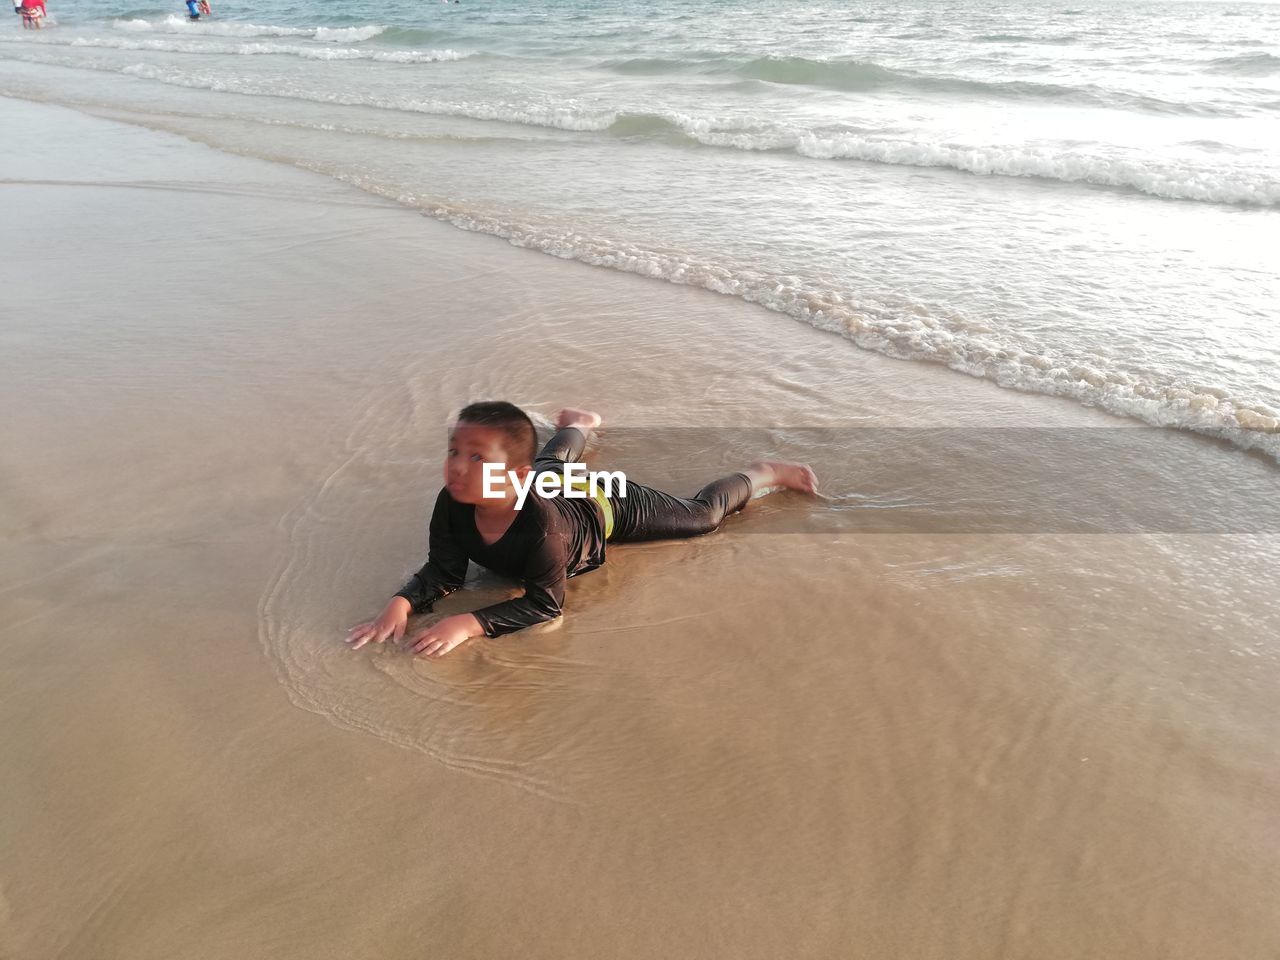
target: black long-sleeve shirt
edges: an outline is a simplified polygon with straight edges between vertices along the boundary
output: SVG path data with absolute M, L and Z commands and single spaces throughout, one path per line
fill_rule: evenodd
M 427 611 L 436 600 L 462 587 L 470 560 L 497 573 L 523 581 L 525 595 L 473 611 L 487 636 L 494 637 L 561 616 L 567 578 L 598 568 L 605 560 L 604 522 L 599 508 L 591 498 L 543 497 L 531 494 L 507 531 L 492 545 L 485 543 L 476 528 L 473 505 L 459 503 L 443 488 L 437 498 L 430 524 L 428 561 L 396 595 L 408 599 L 415 614 Z

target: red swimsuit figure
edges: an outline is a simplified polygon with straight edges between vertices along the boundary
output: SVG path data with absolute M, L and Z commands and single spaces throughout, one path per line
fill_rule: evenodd
M 46 16 L 45 0 L 23 0 L 20 10 L 23 20 L 23 29 L 42 29 L 42 23 Z

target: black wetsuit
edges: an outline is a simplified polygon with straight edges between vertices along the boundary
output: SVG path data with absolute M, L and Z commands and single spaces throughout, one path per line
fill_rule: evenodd
M 494 544 L 486 544 L 476 528 L 473 505 L 459 503 L 443 488 L 437 499 L 430 524 L 428 561 L 396 595 L 408 599 L 415 614 L 427 611 L 436 600 L 462 587 L 469 560 L 524 583 L 525 595 L 473 611 L 487 636 L 494 637 L 558 617 L 562 612 L 567 578 L 598 568 L 605 560 L 605 522 L 601 507 L 591 498 L 540 497 L 532 491 L 509 528 Z M 609 496 L 615 524 L 608 542 L 621 542 L 690 537 L 714 531 L 727 515 L 742 508 L 751 497 L 751 483 L 744 474 L 735 474 L 710 483 L 690 499 L 679 498 L 627 480 L 625 496 Z M 534 461 L 534 473 L 562 473 L 565 463 L 578 461 L 586 442 L 584 434 L 576 428 L 563 428 L 554 435 Z

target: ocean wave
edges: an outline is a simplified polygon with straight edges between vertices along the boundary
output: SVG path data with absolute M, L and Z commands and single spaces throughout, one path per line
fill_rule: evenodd
M 314 38 L 318 41 L 341 43 L 358 42 L 376 37 L 384 33 L 387 28 L 379 25 L 367 25 L 356 27 L 329 28 L 321 26 L 316 28 Z
M 911 298 L 826 289 L 791 275 L 773 274 L 739 265 L 649 249 L 614 240 L 588 238 L 575 231 L 559 231 L 411 194 L 326 165 L 300 162 L 301 167 L 321 172 L 466 230 L 500 236 L 514 245 L 594 265 L 730 295 L 844 337 L 859 346 L 898 359 L 931 362 L 1017 390 L 1067 398 L 1157 426 L 1188 430 L 1228 441 L 1243 449 L 1257 450 L 1280 462 L 1280 413 L 1215 386 L 1160 379 L 1154 374 L 1140 375 L 1094 356 L 1086 359 L 1001 341 L 987 326 Z
M 910 75 L 875 63 L 852 60 L 816 60 L 800 57 L 761 57 L 725 67 L 727 71 L 744 78 L 780 84 L 809 85 L 849 91 L 867 90 L 910 79 Z
M 177 86 L 252 96 L 282 97 L 312 102 L 492 121 L 578 132 L 603 132 L 613 124 L 618 115 L 608 111 L 592 110 L 572 101 L 538 104 L 501 101 L 471 102 L 409 97 L 392 100 L 367 97 L 357 93 L 339 92 L 327 93 L 293 90 L 277 85 L 264 88 L 245 78 L 204 76 L 187 72 L 177 73 L 163 65 L 151 63 L 135 63 L 120 67 L 94 67 Z
M 229 37 L 295 37 L 334 43 L 355 43 L 370 39 L 383 33 L 387 28 L 380 25 L 332 28 L 328 27 L 290 27 L 215 20 L 194 21 L 172 14 L 159 21 L 140 19 L 119 19 L 108 21 L 113 29 L 133 33 L 153 33 Z
M 982 319 L 907 295 L 875 294 L 862 289 L 776 271 L 724 257 L 657 248 L 609 236 L 594 236 L 548 215 L 524 214 L 412 193 L 395 184 L 380 181 L 340 160 L 325 161 L 294 158 L 293 165 L 330 176 L 462 228 L 505 238 L 513 244 L 568 259 L 733 296 L 838 335 L 863 348 L 896 358 L 937 363 L 1012 389 L 1064 397 L 1154 425 L 1196 431 L 1266 454 L 1280 463 L 1280 412 L 1221 386 L 1184 380 L 1175 372 L 1161 372 L 1094 355 L 1081 355 L 1034 344 L 1014 335 L 1003 335 Z M 641 113 L 629 121 L 659 131 L 658 122 Z M 250 148 L 223 147 L 235 151 L 264 157 Z M 157 128 L 166 129 L 163 119 L 154 118 Z M 174 132 L 194 136 L 180 125 Z M 214 138 L 204 140 L 212 146 L 223 146 Z M 272 151 L 268 159 L 285 159 Z
M 1029 146 L 956 145 L 908 140 L 890 140 L 860 135 L 825 136 L 805 134 L 795 145 L 796 152 L 819 159 L 849 159 L 912 166 L 949 168 L 984 176 L 1027 177 L 1130 189 L 1161 198 L 1245 205 L 1270 206 L 1280 204 L 1280 180 L 1274 172 L 1199 166 L 1189 164 L 1063 152 Z M 736 140 L 735 136 L 710 139 Z
M 901 166 L 951 169 L 975 175 L 1029 178 L 1130 190 L 1165 199 L 1267 207 L 1280 205 L 1280 177 L 1273 168 L 1233 167 L 1219 162 L 1200 165 L 1175 161 L 1100 155 L 1033 145 L 970 145 L 897 138 L 859 132 L 826 132 L 773 126 L 744 117 L 700 117 L 674 112 L 627 112 L 572 100 L 542 103 L 514 101 L 460 101 L 412 97 L 381 99 L 346 90 L 324 93 L 286 89 L 276 84 L 267 89 L 247 78 L 202 76 L 151 63 L 136 63 L 125 66 L 100 68 L 175 85 L 255 96 L 289 97 L 306 101 L 480 120 L 636 139 L 683 142 L 689 145 L 752 151 L 789 151 L 815 160 L 851 160 Z
M 1077 102 L 1091 105 L 1165 113 L 1210 114 L 1221 112 L 1220 108 L 1210 105 L 1177 103 L 1143 95 L 1110 90 L 1092 85 L 1074 86 L 1022 80 L 995 81 L 971 79 L 957 76 L 923 74 L 861 61 L 832 61 L 770 57 L 755 59 L 739 65 L 732 72 L 739 76 L 773 83 L 809 85 L 854 92 L 893 86 L 901 88 L 950 95 L 975 95 L 995 98 Z
M 272 55 L 291 56 L 322 61 L 365 60 L 380 62 L 414 64 L 462 60 L 471 55 L 451 50 L 385 50 L 332 46 L 306 46 L 268 41 L 222 42 L 202 39 L 186 40 L 162 38 L 102 37 L 76 37 L 68 40 L 55 35 L 48 37 L 22 37 L 18 42 L 35 43 L 43 46 L 218 55 Z
M 1022 34 L 985 34 L 974 37 L 975 42 L 1000 43 L 1024 43 L 1054 45 L 1064 45 L 1074 43 L 1080 38 L 1076 35 L 1072 34 L 1048 36 L 1043 37 L 1039 36 Z
M 1220 58 L 1209 61 L 1208 68 L 1211 72 L 1247 75 L 1268 75 L 1280 72 L 1280 58 L 1265 52 L 1258 52 L 1236 56 Z
M 687 74 L 712 76 L 724 75 L 782 85 L 803 85 L 848 92 L 860 92 L 892 87 L 948 95 L 1073 102 L 1115 108 L 1192 115 L 1216 115 L 1230 112 L 1214 104 L 1180 103 L 1123 91 L 1110 90 L 1093 85 L 1074 86 L 1023 80 L 992 81 L 941 74 L 925 74 L 862 60 L 828 60 L 799 57 L 762 57 L 742 59 L 716 53 L 682 58 L 637 58 L 602 60 L 596 67 L 616 73 L 654 76 Z
M 116 10 L 109 19 L 113 21 L 119 21 L 139 19 L 144 19 L 159 12 L 153 5 L 152 7 L 141 7 L 123 10 Z
M 388 26 L 382 29 L 379 33 L 374 35 L 378 43 L 407 46 L 422 44 L 437 43 L 453 39 L 458 35 L 450 31 L 439 30 L 424 28 L 412 28 Z
M 599 68 L 620 74 L 646 76 L 696 70 L 698 65 L 708 61 L 693 58 L 683 59 L 640 57 L 607 60 L 596 64 Z
M 654 114 L 638 113 L 621 113 L 605 129 L 611 136 L 689 140 L 688 135 L 678 122 L 670 118 Z
M 1258 206 L 1280 206 L 1280 176 L 1275 171 L 1225 167 L 1220 163 L 1202 166 L 1192 164 L 1105 156 L 1026 145 L 966 145 L 907 139 L 893 139 L 861 133 L 824 134 L 754 125 L 748 121 L 689 117 L 677 114 L 620 113 L 604 130 L 613 136 L 677 140 L 711 147 L 759 151 L 789 150 L 812 159 L 860 161 L 902 166 L 947 168 L 976 175 L 1031 178 L 1125 189 L 1167 199 Z M 578 125 L 577 129 L 601 129 L 599 119 L 590 127 Z
M 700 117 L 673 111 L 659 113 L 619 111 L 602 114 L 596 123 L 604 125 L 596 127 L 614 136 L 669 140 L 676 139 L 691 145 L 719 145 L 712 142 L 717 135 L 768 138 L 767 126 L 748 118 L 724 116 Z

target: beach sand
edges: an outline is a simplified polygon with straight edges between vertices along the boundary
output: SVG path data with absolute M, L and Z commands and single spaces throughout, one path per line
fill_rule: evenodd
M 0 956 L 15 959 L 1272 957 L 1280 939 L 1280 550 L 1265 499 L 1275 464 L 1202 438 L 1166 431 L 1145 472 L 1109 474 L 1105 488 L 1123 504 L 1211 476 L 1225 493 L 1211 505 L 1188 499 L 1132 534 L 1100 525 L 1075 533 L 1065 515 L 1028 515 L 1003 531 L 986 504 L 959 524 L 946 505 L 892 498 L 959 457 L 966 436 L 990 449 L 997 428 L 1108 438 L 1130 428 L 1065 400 L 1028 396 L 923 364 L 875 356 L 849 342 L 708 292 L 617 274 L 467 234 L 325 178 L 52 106 L 0 99 Z M 391 647 L 350 652 L 344 629 L 373 613 L 422 561 L 450 411 L 476 398 L 512 399 L 546 420 L 563 404 L 597 408 L 607 425 L 592 453 L 598 463 L 685 494 L 760 451 L 759 439 L 812 461 L 835 502 L 784 494 L 754 503 L 716 536 L 611 550 L 609 564 L 570 585 L 567 617 L 551 628 L 470 643 L 441 661 L 415 661 Z M 850 430 L 948 428 L 956 448 L 914 449 L 892 467 L 850 454 Z M 1054 481 L 1047 457 L 1020 457 L 1016 430 L 1006 443 L 1019 485 L 1031 489 Z M 439 607 L 450 614 L 503 594 L 510 586 L 486 576 Z M 869 533 L 867 515 L 901 514 L 903 525 Z

